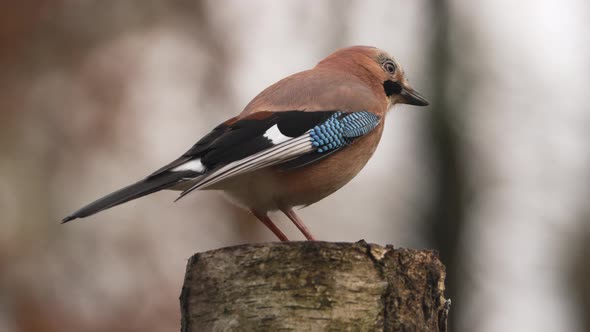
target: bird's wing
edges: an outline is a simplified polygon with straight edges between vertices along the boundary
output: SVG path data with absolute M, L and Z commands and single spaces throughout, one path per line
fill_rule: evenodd
M 225 179 L 241 174 L 274 165 L 279 165 L 287 169 L 299 167 L 312 163 L 351 144 L 355 139 L 368 133 L 378 125 L 381 119 L 378 115 L 367 111 L 352 112 L 332 111 L 283 111 L 281 112 L 256 112 L 238 120 L 234 119 L 217 127 L 179 158 L 151 175 L 155 176 L 167 172 L 182 172 L 191 171 L 200 174 L 193 186 L 181 193 L 179 199 L 195 190 L 205 188 Z
M 192 187 L 181 193 L 180 198 L 197 189 L 204 188 L 231 177 L 273 165 L 279 165 L 285 169 L 301 167 L 316 161 L 351 144 L 355 139 L 368 133 L 378 125 L 381 119 L 378 115 L 367 111 L 354 112 L 328 111 L 305 112 L 301 111 L 285 111 L 283 112 L 259 112 L 226 121 L 200 140 L 188 151 L 177 159 L 153 173 L 146 178 L 103 197 L 85 206 L 64 218 L 63 222 L 92 215 L 101 211 L 160 190 L 173 187 L 180 183 L 188 181 L 195 182 Z
M 175 160 L 157 170 L 148 176 L 148 178 L 152 178 L 171 170 L 189 161 L 195 157 L 200 155 L 206 152 L 208 147 L 217 139 L 223 135 L 230 130 L 230 124 L 231 124 L 237 121 L 237 117 L 233 117 L 214 128 L 213 130 L 203 137 L 185 153 L 181 156 Z

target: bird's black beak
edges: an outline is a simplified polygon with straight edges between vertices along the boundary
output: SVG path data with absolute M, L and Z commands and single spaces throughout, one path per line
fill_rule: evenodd
M 425 106 L 429 105 L 429 102 L 419 93 L 412 88 L 410 87 L 403 87 L 401 93 L 400 91 L 401 98 L 401 102 L 405 104 L 419 106 Z

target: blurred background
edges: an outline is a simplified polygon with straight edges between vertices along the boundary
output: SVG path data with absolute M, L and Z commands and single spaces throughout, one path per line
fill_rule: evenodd
M 372 45 L 387 50 L 401 62 L 414 87 L 432 101 L 429 108 L 398 106 L 389 114 L 380 148 L 359 176 L 337 193 L 300 212 L 311 229 L 321 240 L 373 242 L 408 247 L 437 249 L 448 269 L 447 294 L 452 300 L 451 331 L 590 331 L 590 115 L 587 98 L 590 82 L 590 3 L 583 0 L 542 1 L 468 0 L 300 1 L 30 0 L 5 2 L 0 13 L 0 331 L 176 331 L 180 329 L 179 298 L 187 259 L 196 252 L 245 243 L 274 241 L 273 235 L 251 216 L 228 203 L 216 192 L 199 192 L 173 205 L 177 192 L 162 192 L 85 219 L 59 226 L 61 218 L 91 200 L 145 176 L 182 153 L 217 124 L 238 113 L 259 91 L 285 76 L 311 67 L 335 49 L 355 44 Z M 287 219 L 276 213 L 278 223 L 293 239 L 304 239 Z

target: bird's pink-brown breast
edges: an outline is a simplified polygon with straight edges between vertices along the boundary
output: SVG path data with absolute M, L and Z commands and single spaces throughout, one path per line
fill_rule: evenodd
M 281 171 L 279 166 L 275 166 L 273 170 L 275 176 L 282 185 L 277 192 L 275 199 L 278 205 L 289 206 L 310 205 L 326 197 L 339 189 L 355 177 L 364 167 L 375 151 L 382 135 L 383 127 L 383 120 L 379 125 L 368 134 L 359 139 L 346 148 L 318 161 L 311 167 L 304 167 L 287 171 Z

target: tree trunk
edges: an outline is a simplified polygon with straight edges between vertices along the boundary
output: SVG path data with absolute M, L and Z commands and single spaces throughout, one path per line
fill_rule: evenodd
M 356 243 L 298 242 L 254 244 L 224 248 L 194 255 L 189 261 L 181 296 L 182 331 L 277 331 L 284 330 L 307 331 L 446 331 L 450 301 L 444 299 L 445 268 L 439 260 L 436 252 L 427 250 L 395 249 L 391 246 L 384 247 L 360 241 Z

